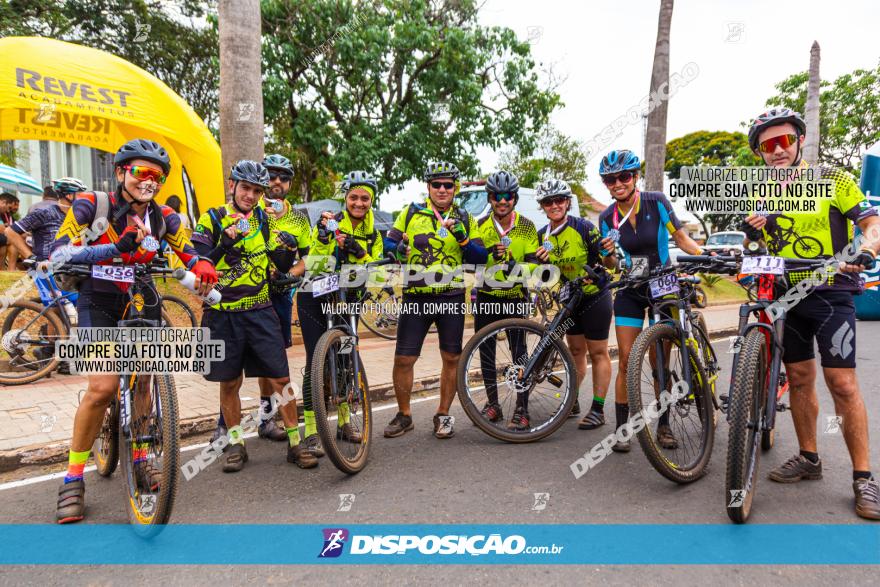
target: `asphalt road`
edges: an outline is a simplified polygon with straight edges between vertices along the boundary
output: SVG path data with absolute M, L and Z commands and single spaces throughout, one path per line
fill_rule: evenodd
M 173 518 L 174 523 L 410 524 L 415 523 L 456 524 L 725 524 L 724 465 L 728 428 L 721 417 L 709 474 L 694 484 L 679 486 L 665 480 L 651 468 L 637 444 L 629 455 L 614 454 L 576 481 L 568 466 L 610 432 L 614 407 L 606 408 L 610 423 L 595 431 L 579 431 L 573 418 L 551 438 L 531 445 L 508 445 L 489 438 L 472 425 L 456 405 L 456 436 L 443 442 L 432 437 L 431 418 L 438 400 L 430 394 L 413 406 L 415 430 L 398 439 L 381 439 L 381 429 L 394 415 L 395 405 L 374 406 L 377 437 L 368 467 L 356 477 L 346 477 L 324 459 L 316 470 L 304 471 L 285 463 L 285 446 L 256 439 L 248 440 L 250 460 L 242 474 L 227 475 L 215 464 L 180 487 Z M 6 567 L 0 575 L 1 584 L 119 584 L 166 583 L 209 584 L 227 580 L 234 583 L 355 582 L 412 584 L 535 581 L 551 584 L 571 583 L 624 584 L 647 580 L 656 584 L 750 584 L 760 580 L 786 584 L 863 584 L 876 574 L 876 568 L 795 566 L 701 567 L 644 566 L 399 567 L 389 568 L 252 566 L 243 568 L 171 566 L 113 567 Z M 750 524 L 866 524 L 854 515 L 850 463 L 841 434 L 822 434 L 826 417 L 835 414 L 829 393 L 820 380 L 820 447 L 825 477 L 822 481 L 780 486 L 765 479 L 766 472 L 798 451 L 790 414 L 779 414 L 776 445 L 761 461 L 761 476 Z M 13 488 L 0 484 L 0 520 L 4 523 L 52 523 L 59 479 L 51 479 Z M 869 413 L 875 472 L 880 452 L 880 367 L 876 348 L 880 323 L 858 323 L 859 380 Z M 123 490 L 117 474 L 108 481 L 91 472 L 86 475 L 89 523 L 126 523 Z M 731 359 L 725 340 L 716 344 L 724 368 L 718 388 L 725 388 Z M 549 505 L 541 511 L 533 511 L 534 493 L 550 493 Z M 338 512 L 341 494 L 356 495 L 351 512 Z M 589 405 L 589 393 L 582 391 L 582 407 Z M 47 471 L 28 471 L 31 478 Z M 196 453 L 184 452 L 184 461 Z

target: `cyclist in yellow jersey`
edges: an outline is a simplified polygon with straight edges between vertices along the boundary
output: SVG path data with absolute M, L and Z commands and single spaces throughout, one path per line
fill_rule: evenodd
M 461 351 L 464 326 L 464 282 L 461 275 L 455 275 L 463 263 L 485 264 L 487 254 L 481 240 L 475 218 L 454 204 L 454 197 L 460 188 L 458 167 L 448 162 L 430 162 L 424 176 L 428 190 L 428 199 L 422 204 L 411 204 L 400 213 L 385 240 L 385 250 L 396 253 L 405 260 L 407 266 L 419 272 L 420 278 L 406 285 L 403 294 L 404 311 L 399 320 L 393 377 L 399 411 L 385 429 L 384 437 L 398 437 L 413 429 L 410 407 L 414 365 L 420 355 L 423 342 L 432 324 L 437 325 L 442 362 L 439 407 L 433 419 L 435 437 L 443 440 L 454 435 L 454 417 L 448 414 L 456 392 L 456 372 Z
M 212 362 L 210 371 L 204 378 L 220 383 L 220 399 L 223 418 L 228 427 L 229 445 L 226 451 L 223 467 L 224 472 L 239 472 L 248 460 L 241 424 L 241 408 L 239 393 L 244 377 L 267 377 L 273 393 L 281 393 L 290 380 L 288 364 L 279 320 L 270 302 L 268 280 L 270 264 L 287 273 L 293 263 L 299 243 L 294 234 L 276 229 L 263 208 L 258 204 L 269 184 L 269 173 L 261 163 L 244 160 L 233 165 L 228 183 L 232 198 L 225 206 L 209 210 L 199 218 L 193 237 L 196 250 L 212 260 L 218 269 L 224 272 L 220 280 L 223 298 L 214 306 L 204 306 L 201 327 L 210 328 L 212 338 L 224 340 L 225 357 L 223 362 Z M 302 445 L 299 432 L 296 401 L 288 401 L 280 410 L 288 437 L 287 461 L 302 468 L 316 467 L 317 461 Z M 299 262 L 293 273 L 303 275 L 304 263 Z
M 352 171 L 344 177 L 342 186 L 345 196 L 345 209 L 338 213 L 324 212 L 312 232 L 312 245 L 306 262 L 307 276 L 314 277 L 348 264 L 366 264 L 381 259 L 383 252 L 382 236 L 375 227 L 372 207 L 378 188 L 378 181 L 365 171 Z M 327 330 L 327 317 L 322 304 L 325 298 L 315 297 L 310 289 L 301 289 L 297 295 L 297 310 L 307 358 L 303 378 L 303 398 L 305 429 L 304 444 L 316 458 L 324 456 L 317 430 L 315 415 L 312 405 L 312 391 L 311 374 L 312 356 L 320 338 Z M 337 430 L 337 439 L 360 444 L 361 436 L 348 422 Z M 364 291 L 359 285 L 358 290 L 348 298 L 352 301 L 360 300 Z
M 818 455 L 816 425 L 818 406 L 815 387 L 816 372 L 814 338 L 818 345 L 824 377 L 843 423 L 843 433 L 852 462 L 856 513 L 864 518 L 880 519 L 880 486 L 870 472 L 867 416 L 855 371 L 856 344 L 853 294 L 859 292 L 859 273 L 873 266 L 880 246 L 880 219 L 849 174 L 820 164 L 816 178 L 833 181 L 833 198 L 820 200 L 818 213 L 753 215 L 746 220 L 751 227 L 762 230 L 770 252 L 778 256 L 792 258 L 827 258 L 841 253 L 849 258 L 840 268 L 841 272 L 831 276 L 787 311 L 783 343 L 783 360 L 790 387 L 791 409 L 800 451 L 769 474 L 769 479 L 783 483 L 822 479 L 822 464 Z M 779 168 L 796 167 L 806 170 L 808 166 L 801 156 L 807 126 L 800 114 L 786 108 L 774 108 L 758 116 L 749 130 L 749 143 L 754 152 L 762 157 L 766 165 Z M 857 224 L 866 236 L 858 250 L 846 252 L 853 235 L 853 224 Z M 798 281 L 799 275 L 788 274 L 792 286 Z

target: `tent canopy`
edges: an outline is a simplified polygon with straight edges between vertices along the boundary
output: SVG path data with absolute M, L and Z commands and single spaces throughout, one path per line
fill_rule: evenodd
M 49 140 L 82 145 L 113 153 L 123 144 L 134 138 L 145 138 L 159 142 L 169 151 L 172 165 L 171 173 L 159 196 L 161 202 L 174 193 L 178 195 L 191 216 L 198 217 L 199 212 L 225 203 L 221 151 L 206 125 L 186 102 L 157 78 L 129 62 L 103 51 L 52 39 L 36 37 L 10 37 L 0 39 L 0 140 Z
M 30 194 L 42 194 L 42 190 L 37 182 L 23 171 L 0 163 L 0 190 L 6 191 L 7 190 Z

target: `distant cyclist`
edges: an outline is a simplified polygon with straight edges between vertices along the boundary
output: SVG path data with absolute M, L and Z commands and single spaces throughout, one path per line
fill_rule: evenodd
M 307 262 L 307 271 L 310 277 L 316 277 L 345 265 L 364 264 L 380 260 L 383 255 L 383 244 L 381 235 L 376 227 L 372 207 L 378 188 L 378 181 L 366 171 L 352 171 L 343 178 L 342 188 L 345 195 L 344 210 L 335 214 L 325 211 L 312 232 L 312 244 Z M 327 331 L 327 317 L 322 303 L 325 298 L 314 296 L 313 292 L 302 288 L 297 295 L 297 310 L 307 358 L 303 380 L 303 395 L 305 430 L 304 444 L 317 458 L 325 455 L 320 443 L 312 400 L 311 370 L 314 351 L 320 338 Z M 337 439 L 353 443 L 361 443 L 361 435 L 347 421 L 337 428 Z M 349 300 L 361 299 L 362 289 L 354 295 L 349 296 Z
M 519 183 L 516 176 L 506 171 L 498 171 L 489 175 L 486 182 L 486 190 L 491 212 L 478 221 L 479 233 L 488 252 L 485 274 L 492 277 L 491 282 L 487 279 L 477 292 L 473 330 L 477 331 L 494 322 L 510 317 L 524 317 L 527 299 L 521 284 L 516 282 L 507 270 L 511 262 L 537 264 L 538 234 L 532 221 L 515 211 L 519 198 Z M 495 364 L 495 339 L 489 339 L 480 346 L 481 365 L 488 401 L 482 409 L 483 416 L 494 423 L 504 418 L 497 394 L 497 376 Z M 530 427 L 526 394 L 517 394 L 516 405 L 508 427 L 515 430 L 526 430 Z M 520 337 L 511 337 L 508 341 L 512 360 L 515 361 L 526 354 L 525 341 Z
M 843 435 L 852 461 L 856 514 L 867 519 L 880 519 L 880 486 L 870 472 L 867 414 L 856 375 L 856 323 L 853 295 L 861 292 L 860 272 L 873 267 L 880 245 L 880 219 L 850 175 L 844 171 L 823 165 L 812 168 L 803 159 L 802 148 L 807 127 L 800 114 L 786 108 L 774 108 L 757 116 L 748 133 L 749 145 L 768 167 L 797 168 L 805 174 L 810 168 L 816 172 L 815 180 L 830 180 L 833 184 L 833 198 L 812 198 L 818 205 L 818 212 L 785 213 L 795 237 L 817 243 L 820 250 L 810 251 L 810 258 L 828 258 L 842 253 L 853 238 L 853 225 L 857 225 L 867 237 L 853 258 L 841 268 L 842 273 L 833 274 L 787 312 L 783 342 L 784 348 L 783 360 L 790 387 L 791 409 L 800 451 L 768 475 L 771 480 L 784 483 L 822 479 L 822 464 L 818 454 L 816 424 L 819 409 L 815 386 L 816 374 L 814 343 L 818 346 L 824 378 L 842 422 Z M 786 258 L 801 258 L 806 251 L 796 242 L 776 242 L 780 231 L 780 214 L 752 215 L 746 220 L 753 228 L 762 229 L 771 253 Z M 790 287 L 808 276 L 811 272 L 788 272 Z
M 239 395 L 244 376 L 267 378 L 272 392 L 280 394 L 290 381 L 288 364 L 280 322 L 271 304 L 268 281 L 271 266 L 286 274 L 294 263 L 298 246 L 308 245 L 280 228 L 259 204 L 269 184 L 269 171 L 260 163 L 243 159 L 232 167 L 227 185 L 231 200 L 226 205 L 208 210 L 199 219 L 193 237 L 197 251 L 213 261 L 223 274 L 220 280 L 222 299 L 216 306 L 204 306 L 201 326 L 210 329 L 212 338 L 225 341 L 225 361 L 212 363 L 206 380 L 220 383 L 220 401 L 223 418 L 228 430 L 229 445 L 226 450 L 223 472 L 240 472 L 248 459 L 241 422 L 241 405 Z M 296 402 L 290 401 L 279 408 L 288 438 L 287 461 L 305 469 L 317 466 L 317 460 L 301 445 Z M 299 275 L 304 268 L 300 263 Z
M 601 245 L 606 252 L 605 263 L 610 268 L 617 261 L 612 257 L 618 244 L 623 252 L 627 267 L 641 266 L 651 269 L 671 264 L 668 245 L 670 235 L 683 251 L 693 255 L 702 253 L 701 247 L 688 236 L 666 196 L 661 192 L 641 192 L 637 186 L 641 164 L 639 158 L 629 149 L 609 152 L 600 163 L 600 175 L 614 202 L 599 215 L 599 226 L 603 237 Z M 627 367 L 632 346 L 643 328 L 646 311 L 650 306 L 648 285 L 637 288 L 628 288 L 617 291 L 614 302 L 615 328 L 619 354 L 615 393 L 616 424 L 618 428 L 627 423 L 629 414 L 626 384 Z M 663 448 L 673 449 L 679 446 L 669 425 L 668 411 L 659 416 L 657 435 L 658 441 Z M 618 441 L 611 448 L 617 452 L 630 452 L 630 440 Z M 648 316 L 649 324 L 653 324 L 653 317 Z
M 456 372 L 462 347 L 465 313 L 464 281 L 460 275 L 452 277 L 464 262 L 475 264 L 485 263 L 487 254 L 480 237 L 476 221 L 466 210 L 455 205 L 454 200 L 460 186 L 458 168 L 452 163 L 440 161 L 429 163 L 424 175 L 428 191 L 427 201 L 409 205 L 401 211 L 385 240 L 385 251 L 395 252 L 413 269 L 421 272 L 422 278 L 409 283 L 404 289 L 402 301 L 406 310 L 399 318 L 393 373 L 393 380 L 399 411 L 385 429 L 384 437 L 398 437 L 413 429 L 410 405 L 414 366 L 421 353 L 423 343 L 432 324 L 437 326 L 442 363 L 440 381 L 440 401 L 433 421 L 435 437 L 441 439 L 451 438 L 454 433 L 454 417 L 448 414 L 456 392 Z M 429 273 L 434 280 L 428 283 Z
M 113 159 L 118 186 L 114 193 L 86 192 L 77 195 L 59 228 L 50 258 L 52 261 L 101 265 L 111 264 L 114 258 L 121 258 L 123 264 L 147 264 L 158 254 L 159 242 L 164 238 L 185 265 L 195 273 L 202 291 L 207 292 L 218 279 L 211 263 L 199 258 L 171 209 L 153 202 L 171 170 L 169 155 L 162 146 L 152 140 L 136 139 L 123 145 Z M 59 491 L 56 520 L 61 523 L 83 520 L 85 508 L 83 471 L 100 428 L 108 405 L 117 392 L 119 373 L 105 373 L 88 376 L 88 387 L 76 410 L 67 473 Z M 77 305 L 79 327 L 117 327 L 128 305 L 127 283 L 89 277 L 80 283 Z M 157 488 L 161 482 L 161 473 L 143 460 L 134 459 L 137 486 L 149 490 Z M 160 321 L 159 295 L 150 279 L 144 292 L 153 291 L 153 300 L 145 299 L 144 312 L 147 319 Z M 106 231 L 90 241 L 85 240 L 86 230 L 106 225 Z
M 49 257 L 58 231 L 76 194 L 87 191 L 86 185 L 80 180 L 76 178 L 62 178 L 54 181 L 52 191 L 59 196 L 54 202 L 40 207 L 32 206 L 30 212 L 22 219 L 14 222 L 6 231 L 6 235 L 10 244 L 16 246 L 24 258 L 33 257 L 38 261 L 46 261 Z M 33 240 L 33 247 L 28 246 L 23 236 L 26 233 L 31 233 Z
M 558 266 L 564 280 L 573 280 L 584 275 L 584 265 L 597 266 L 601 261 L 599 231 L 591 221 L 568 214 L 574 202 L 571 189 L 567 182 L 556 179 L 548 179 L 537 187 L 536 198 L 550 223 L 538 231 L 540 246 L 537 251 L 538 260 Z M 575 323 L 566 331 L 566 342 L 575 360 L 578 390 L 586 374 L 588 353 L 592 364 L 593 399 L 590 410 L 579 424 L 579 428 L 593 429 L 604 424 L 603 406 L 611 375 L 611 364 L 608 349 L 608 340 L 612 308 L 611 296 L 606 284 L 587 283 L 583 288 L 584 296 L 571 317 Z M 577 396 L 570 416 L 575 416 L 581 412 Z

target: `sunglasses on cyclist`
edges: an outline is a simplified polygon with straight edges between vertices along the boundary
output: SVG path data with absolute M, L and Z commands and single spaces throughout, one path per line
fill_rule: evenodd
M 490 193 L 489 196 L 493 201 L 498 202 L 505 201 L 509 202 L 515 200 L 515 195 L 510 193 Z
M 771 153 L 775 151 L 777 146 L 781 146 L 784 150 L 796 143 L 798 138 L 796 134 L 786 134 L 768 139 L 760 143 L 759 148 L 760 152 L 765 153 Z
M 607 186 L 613 186 L 619 179 L 621 183 L 625 184 L 632 180 L 634 174 L 630 171 L 625 171 L 615 174 L 603 175 L 602 178 L 603 183 Z
M 292 180 L 292 175 L 285 173 L 271 172 L 270 170 L 269 175 L 270 180 L 273 180 L 279 177 L 282 182 L 288 182 Z
M 445 188 L 446 190 L 450 190 L 454 189 L 455 185 L 453 182 L 431 182 L 430 184 L 432 188 L 437 189 Z
M 540 200 L 540 205 L 544 207 L 550 207 L 556 205 L 560 205 L 569 200 L 569 197 L 565 196 L 554 196 Z
M 141 165 L 129 165 L 122 167 L 126 170 L 137 180 L 143 181 L 151 179 L 160 184 L 164 184 L 168 176 L 159 169 Z

